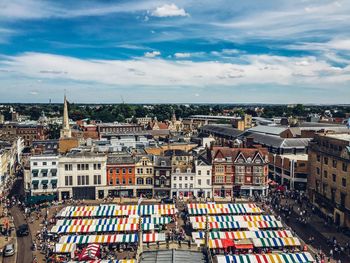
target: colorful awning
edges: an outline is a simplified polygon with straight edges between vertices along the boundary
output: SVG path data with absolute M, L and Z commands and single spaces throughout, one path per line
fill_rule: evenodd
M 280 231 L 224 231 L 226 232 L 221 231 L 209 232 L 209 238 L 212 239 L 226 239 L 224 238 L 230 239 L 237 240 L 253 238 L 280 238 L 293 237 L 292 233 L 290 231 L 286 230 L 282 230 Z M 195 239 L 204 239 L 205 237 L 205 233 L 203 232 L 193 232 L 192 234 L 192 238 Z
M 57 226 L 53 226 L 51 230 L 52 233 L 84 233 L 103 232 L 116 232 L 133 231 L 137 231 L 138 229 L 138 224 L 118 224 L 110 225 L 106 224 L 104 225 L 69 225 Z M 150 227 L 148 223 L 146 227 Z
M 137 224 L 139 220 L 136 218 L 123 218 L 119 217 L 121 218 L 111 218 L 91 219 L 63 219 L 57 220 L 56 225 L 57 226 L 61 226 L 68 225 L 66 226 L 75 225 L 86 225 L 84 226 L 91 225 L 106 225 L 125 224 Z
M 298 238 L 292 237 L 288 237 L 286 238 L 256 238 L 252 239 L 253 243 L 255 247 L 279 247 L 296 246 L 300 246 L 301 244 Z
M 143 216 L 150 215 L 174 215 L 177 211 L 174 204 L 167 204 L 147 205 L 143 205 L 139 206 L 135 205 L 112 205 L 88 206 L 68 206 L 62 209 L 57 215 L 57 217 L 95 217 L 118 216 L 141 215 Z
M 54 254 L 55 253 L 69 253 L 73 252 L 76 248 L 76 244 L 68 243 L 61 243 L 59 244 L 55 244 Z
M 89 244 L 97 243 L 99 244 L 120 243 L 132 243 L 137 242 L 138 238 L 137 234 L 115 234 L 113 235 L 82 235 L 66 236 L 62 236 L 59 241 L 59 243 L 64 243 Z
M 166 239 L 165 233 L 145 233 L 147 234 L 143 234 L 143 242 L 148 243 L 160 241 L 165 241 Z
M 136 263 L 136 260 L 134 259 L 124 259 L 120 260 L 97 260 L 81 261 L 69 261 L 69 263 Z
M 303 253 L 287 253 L 257 254 L 235 255 L 220 255 L 216 256 L 217 263 L 232 263 L 230 262 L 239 263 L 251 263 L 256 262 L 271 263 L 311 263 L 315 261 L 309 252 L 305 252 Z
M 208 222 L 231 222 L 235 221 L 240 222 L 246 222 L 250 221 L 254 222 L 259 221 L 277 221 L 276 217 L 274 216 L 267 215 L 247 216 L 237 215 L 239 216 L 227 215 L 218 215 L 214 216 L 208 216 Z M 192 216 L 194 217 L 190 217 L 190 222 L 205 222 L 206 220 L 206 216 Z
M 211 229 L 237 229 L 246 228 L 248 227 L 246 222 L 212 222 L 208 223 L 208 228 Z M 203 230 L 206 229 L 206 223 L 202 222 L 197 222 L 199 223 L 193 223 L 192 225 L 193 229 Z
M 208 213 L 209 214 L 261 214 L 263 211 L 253 203 L 249 204 L 210 204 L 202 203 L 200 204 L 194 203 L 187 205 L 187 208 L 190 215 L 204 215 Z

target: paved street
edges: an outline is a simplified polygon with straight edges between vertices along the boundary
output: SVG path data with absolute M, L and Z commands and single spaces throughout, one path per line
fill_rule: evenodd
M 32 244 L 30 235 L 26 236 L 17 238 L 17 245 L 18 243 L 17 250 L 17 263 L 28 263 L 32 262 L 32 257 L 31 244 Z M 21 210 L 16 206 L 10 209 L 10 211 L 14 219 L 14 222 L 16 227 L 22 224 L 26 223 L 25 219 Z M 12 258 L 15 256 L 7 258 L 6 259 L 5 257 L 3 262 L 8 263 L 14 262 Z

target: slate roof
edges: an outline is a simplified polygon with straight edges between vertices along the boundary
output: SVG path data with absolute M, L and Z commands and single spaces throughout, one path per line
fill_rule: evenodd
M 225 136 L 229 137 L 236 138 L 242 134 L 243 132 L 240 130 L 234 128 L 230 125 L 222 124 L 217 124 L 213 125 L 206 125 L 200 128 L 199 130 L 203 133 L 210 132 L 208 133 L 213 133 L 218 135 Z
M 312 139 L 310 138 L 282 138 L 278 136 L 274 135 L 261 134 L 257 133 L 250 133 L 244 135 L 248 138 L 253 138 L 254 142 L 261 145 L 276 148 L 303 148 L 307 147 L 309 143 Z
M 247 130 L 250 132 L 260 133 L 267 134 L 276 135 L 280 135 L 280 134 L 288 129 L 288 127 L 284 126 L 271 126 L 260 125 L 253 127 Z

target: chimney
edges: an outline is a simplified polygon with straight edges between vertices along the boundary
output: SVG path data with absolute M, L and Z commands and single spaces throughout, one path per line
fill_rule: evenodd
M 252 148 L 254 144 L 254 138 L 252 137 L 247 137 L 246 140 L 246 148 Z

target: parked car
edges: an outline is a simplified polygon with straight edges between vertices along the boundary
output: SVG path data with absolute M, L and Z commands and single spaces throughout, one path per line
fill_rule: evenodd
M 29 228 L 27 224 L 23 224 L 19 226 L 16 232 L 16 233 L 18 237 L 27 236 L 29 235 Z
M 6 245 L 3 250 L 3 254 L 5 258 L 6 257 L 11 256 L 15 254 L 14 244 L 11 243 L 11 244 Z

